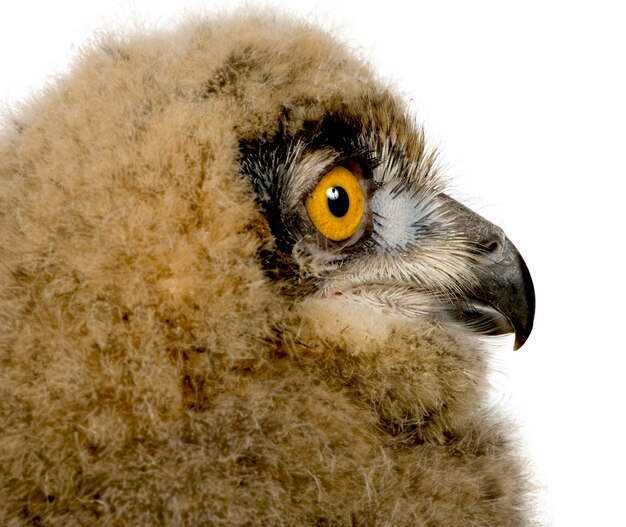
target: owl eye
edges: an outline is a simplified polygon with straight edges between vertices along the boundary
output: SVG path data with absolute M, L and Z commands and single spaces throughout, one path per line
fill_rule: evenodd
M 320 181 L 306 200 L 305 205 L 306 210 L 311 220 L 320 233 L 330 240 L 341 241 L 349 239 L 357 230 L 361 224 L 364 212 L 364 194 L 358 179 L 351 171 L 344 167 L 338 166 L 330 170 Z

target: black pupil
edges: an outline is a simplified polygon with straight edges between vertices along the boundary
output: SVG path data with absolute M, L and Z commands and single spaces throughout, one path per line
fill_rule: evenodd
M 335 216 L 339 218 L 343 217 L 348 212 L 350 204 L 348 194 L 345 189 L 339 186 L 335 186 L 328 189 L 326 192 L 329 210 Z

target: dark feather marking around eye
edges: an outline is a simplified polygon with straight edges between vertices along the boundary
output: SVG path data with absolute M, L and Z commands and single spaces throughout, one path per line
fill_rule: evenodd
M 280 200 L 285 181 L 290 175 L 299 161 L 309 152 L 315 152 L 321 149 L 330 148 L 339 154 L 338 164 L 349 161 L 358 164 L 361 169 L 362 177 L 370 180 L 373 176 L 373 171 L 379 161 L 366 143 L 365 138 L 360 134 L 360 129 L 352 124 L 343 122 L 336 116 L 328 116 L 320 122 L 306 122 L 301 131 L 294 136 L 288 135 L 281 120 L 278 131 L 272 138 L 261 138 L 254 140 L 245 140 L 240 142 L 240 172 L 250 178 L 256 192 L 264 206 L 267 214 L 280 213 Z
M 371 179 L 375 168 L 379 165 L 380 161 L 364 136 L 360 124 L 344 120 L 340 114 L 332 114 L 325 117 L 321 122 L 309 123 L 304 127 L 307 131 L 310 151 L 326 148 L 331 148 L 340 154 L 339 162 L 350 160 L 358 162 L 362 170 L 363 179 Z
M 296 219 L 288 217 L 281 209 L 282 195 L 285 185 L 285 181 L 299 160 L 299 154 L 302 150 L 298 143 L 292 140 L 280 142 L 270 142 L 263 139 L 251 141 L 240 141 L 240 173 L 250 180 L 265 214 L 266 218 L 280 248 L 286 252 L 290 252 L 299 234 Z
M 300 267 L 292 255 L 295 245 L 305 234 L 306 229 L 298 212 L 285 210 L 283 195 L 288 181 L 302 160 L 308 155 L 323 149 L 330 149 L 337 154 L 335 163 L 358 164 L 363 178 L 370 181 L 370 196 L 378 186 L 374 185 L 373 172 L 380 162 L 368 145 L 360 127 L 353 123 L 344 123 L 336 114 L 319 121 L 306 123 L 296 135 L 286 132 L 289 128 L 287 120 L 289 113 L 286 109 L 279 121 L 277 131 L 271 135 L 255 138 L 242 139 L 239 144 L 240 154 L 239 163 L 241 176 L 249 179 L 276 241 L 276 247 L 260 255 L 263 266 L 269 274 L 276 273 L 277 279 L 293 278 L 290 288 L 294 291 L 311 286 L 312 277 L 302 277 Z M 357 243 L 347 246 L 328 241 L 327 251 L 337 253 L 335 264 L 348 262 L 364 253 L 376 251 L 380 243 L 373 239 L 374 229 L 370 224 Z

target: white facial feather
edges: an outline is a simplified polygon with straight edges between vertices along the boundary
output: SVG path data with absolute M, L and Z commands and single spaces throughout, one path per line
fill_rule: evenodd
M 406 192 L 395 193 L 388 183 L 376 192 L 370 203 L 374 228 L 373 237 L 381 251 L 388 251 L 405 250 L 418 241 L 416 233 L 419 229 L 419 225 L 434 215 L 435 209 L 431 204 L 418 199 Z

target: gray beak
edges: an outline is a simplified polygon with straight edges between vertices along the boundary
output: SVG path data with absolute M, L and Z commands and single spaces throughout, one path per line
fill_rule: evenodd
M 461 320 L 480 333 L 487 335 L 498 335 L 514 332 L 515 336 L 514 350 L 520 349 L 529 336 L 533 326 L 535 307 L 535 296 L 533 283 L 528 269 L 520 254 L 501 229 L 463 205 L 447 196 L 441 195 L 457 224 L 470 241 L 476 244 L 477 253 L 485 255 L 480 261 L 485 262 L 476 267 L 475 271 L 479 284 L 470 291 L 467 298 L 455 305 L 453 316 Z

